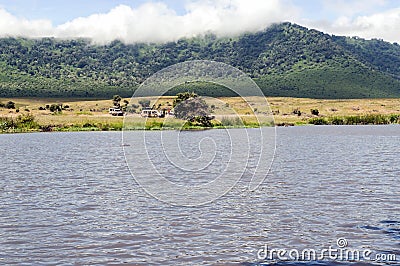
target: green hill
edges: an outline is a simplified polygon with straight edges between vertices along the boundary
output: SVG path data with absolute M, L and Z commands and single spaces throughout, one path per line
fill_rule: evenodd
M 213 35 L 190 39 L 183 39 L 176 42 L 161 44 L 142 44 L 126 45 L 119 41 L 103 46 L 91 45 L 88 40 L 74 40 L 7 38 L 0 39 L 0 97 L 109 97 L 116 93 L 129 98 L 139 84 L 154 73 L 168 66 L 181 62 L 200 59 L 220 61 L 236 67 L 248 74 L 256 81 L 267 96 L 284 96 L 322 98 L 361 98 L 400 97 L 400 46 L 379 40 L 371 40 L 327 35 L 321 32 L 290 23 L 275 24 L 261 32 L 229 38 L 218 38 Z M 203 94 L 215 96 L 226 96 L 226 90 L 212 86 L 201 89 Z

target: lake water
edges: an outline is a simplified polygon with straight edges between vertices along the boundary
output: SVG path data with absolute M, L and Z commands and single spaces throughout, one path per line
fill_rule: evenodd
M 375 254 L 395 255 L 396 261 L 380 263 L 400 264 L 400 185 L 399 178 L 400 125 L 387 126 L 337 126 L 278 128 L 276 154 L 270 173 L 255 191 L 246 190 L 246 178 L 239 182 L 226 194 L 210 203 L 194 207 L 175 206 L 161 201 L 146 193 L 131 175 L 124 156 L 120 132 L 58 133 L 0 135 L 0 264 L 61 264 L 195 265 L 209 264 L 230 265 L 252 265 L 260 262 L 257 255 L 267 245 L 269 249 L 314 249 L 318 251 L 332 247 L 337 249 L 337 239 L 346 241 L 349 249 L 370 250 Z M 155 138 L 147 148 L 159 169 L 172 182 L 208 183 L 211 176 L 227 170 L 218 164 L 208 165 L 193 172 L 192 179 L 178 179 L 169 161 L 159 155 L 157 140 L 161 132 L 150 132 Z M 232 156 L 224 155 L 225 148 L 220 148 L 211 142 L 202 147 L 187 140 L 212 139 L 216 131 L 185 132 L 182 140 L 187 150 L 182 153 L 191 159 L 196 159 L 208 145 L 215 145 L 212 160 L 227 163 Z M 308 265 L 335 265 L 350 264 L 339 262 L 326 262 L 304 263 Z M 136 165 L 145 165 L 145 160 L 138 154 Z M 231 135 L 244 134 L 245 129 L 229 131 Z M 281 262 L 276 265 L 297 265 L 298 263 Z M 364 261 L 365 264 L 380 264 L 376 262 Z M 249 175 L 250 169 L 246 169 L 243 176 Z M 131 152 L 129 160 L 136 160 Z M 132 132 L 140 137 L 143 132 Z M 258 151 L 251 148 L 252 155 Z M 133 148 L 132 143 L 123 143 Z M 266 259 L 265 264 L 273 262 Z

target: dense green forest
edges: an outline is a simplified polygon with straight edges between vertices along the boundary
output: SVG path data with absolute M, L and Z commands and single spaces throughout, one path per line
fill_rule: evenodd
M 47 38 L 41 39 L 7 38 L 0 39 L 0 97 L 110 97 L 115 94 L 127 97 L 131 96 L 139 84 L 154 73 L 168 66 L 189 60 L 212 60 L 227 63 L 242 70 L 256 81 L 267 96 L 283 96 L 325 98 L 355 98 L 400 97 L 400 46 L 379 40 L 366 40 L 355 37 L 332 36 L 291 23 L 274 24 L 263 31 L 230 38 L 218 38 L 211 34 L 206 36 L 162 44 L 137 44 L 127 45 L 119 41 L 103 46 L 92 45 L 89 40 L 62 40 Z M 211 96 L 225 96 L 227 91 L 215 86 L 198 88 L 194 85 L 193 90 L 201 90 L 201 94 L 207 94 Z

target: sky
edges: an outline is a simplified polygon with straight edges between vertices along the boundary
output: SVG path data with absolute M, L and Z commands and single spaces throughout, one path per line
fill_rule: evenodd
M 232 36 L 247 32 L 253 32 L 261 30 L 274 23 L 288 21 L 336 35 L 356 36 L 368 39 L 374 38 L 383 39 L 390 42 L 400 42 L 400 0 L 213 0 L 71 0 L 67 1 L 55 0 L 0 0 L 0 37 L 19 36 L 36 38 L 41 37 L 74 38 L 80 37 L 92 39 L 94 43 L 105 44 L 117 39 L 126 43 L 149 42 L 162 42 L 175 41 L 184 37 L 200 36 L 209 33 L 213 33 L 219 36 Z

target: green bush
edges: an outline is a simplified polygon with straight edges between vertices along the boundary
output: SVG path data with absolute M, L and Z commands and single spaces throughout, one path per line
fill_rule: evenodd
M 321 125 L 326 125 L 330 124 L 328 122 L 325 118 L 311 118 L 308 122 L 310 123 L 308 124 Z
M 334 117 L 330 120 L 330 124 L 335 125 L 343 125 L 345 124 L 345 120 L 343 118 L 339 117 Z
M 389 116 L 389 119 L 390 123 L 400 123 L 400 115 L 393 114 Z
M 61 104 L 52 104 L 49 108 L 50 111 L 53 112 L 62 112 L 63 108 L 63 105 Z
M 221 125 L 227 127 L 231 127 L 238 126 L 243 127 L 244 125 L 243 121 L 238 117 L 232 118 L 227 117 L 223 117 L 221 120 Z
M 389 121 L 387 117 L 383 115 L 374 115 L 370 114 L 372 115 L 367 115 L 361 118 L 363 124 L 371 124 L 375 125 L 384 124 L 389 124 Z
M 334 117 L 327 119 L 323 118 L 313 118 L 309 120 L 309 124 L 322 125 L 328 125 L 326 124 L 335 125 L 383 125 L 387 124 L 400 123 L 400 115 L 394 114 L 390 115 L 372 114 L 367 114 L 369 115 L 357 116 Z
M 33 130 L 37 130 L 40 128 L 38 123 L 36 122 L 35 117 L 31 114 L 23 114 L 25 115 L 20 115 L 16 118 L 6 117 L 0 117 L 0 131 L 2 132 L 9 131 L 14 132 L 18 130 L 24 131 Z
M 88 122 L 87 121 L 84 125 L 83 123 L 83 128 L 88 128 L 97 127 L 95 125 Z
M 317 109 L 311 109 L 311 114 L 317 116 L 319 115 L 319 110 Z
M 361 122 L 362 120 L 360 116 L 347 116 L 345 119 L 345 124 L 348 125 L 357 125 L 361 124 Z
M 10 101 L 8 102 L 7 103 L 5 106 L 7 109 L 15 109 L 16 107 L 14 102 Z
M 39 128 L 39 124 L 35 121 L 35 117 L 31 114 L 24 114 L 26 115 L 21 115 L 17 117 L 16 121 L 17 123 L 17 127 L 23 129 L 37 129 Z
M 14 128 L 16 126 L 14 120 L 12 118 L 6 117 L 0 117 L 0 131 L 2 132 L 7 131 Z
M 300 116 L 301 116 L 302 113 L 300 109 L 298 108 L 297 108 L 293 110 L 292 113 L 297 115 Z

